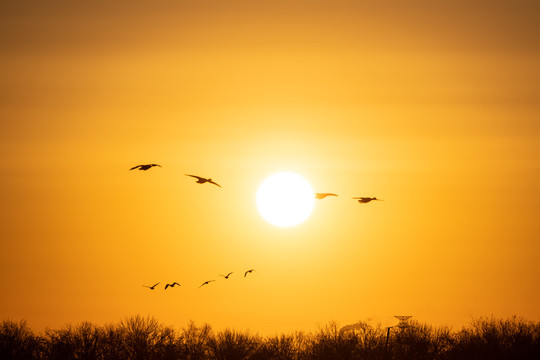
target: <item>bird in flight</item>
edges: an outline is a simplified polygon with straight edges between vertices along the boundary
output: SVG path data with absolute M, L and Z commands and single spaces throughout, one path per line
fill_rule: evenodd
M 186 174 L 184 175 L 188 176 L 193 177 L 197 179 L 196 183 L 203 184 L 207 182 L 208 182 L 217 186 L 221 188 L 221 185 L 220 185 L 213 181 L 212 180 L 211 178 L 205 178 L 194 175 Z
M 141 285 L 144 287 L 146 287 L 150 289 L 150 290 L 154 290 L 155 288 L 160 282 L 156 283 L 155 285 L 151 286 Z
M 376 197 L 354 197 L 351 199 L 357 199 L 359 203 L 368 203 L 373 200 L 382 201 L 381 199 L 377 199 Z
M 162 167 L 158 164 L 145 164 L 141 165 L 138 165 L 131 168 L 130 170 L 133 170 L 138 168 L 139 170 L 143 170 L 145 171 L 155 166 Z
M 255 269 L 249 269 L 251 270 L 247 270 L 244 275 L 244 277 L 246 277 L 248 273 L 253 273 L 251 272 L 255 271 Z
M 169 287 L 174 287 L 176 285 L 181 286 L 179 283 L 175 282 L 171 283 L 173 284 L 166 284 L 165 286 L 165 290 Z
M 204 283 L 199 286 L 199 288 L 210 283 L 211 282 L 216 281 L 214 280 L 208 280 L 210 281 L 205 281 Z
M 233 274 L 233 272 L 230 272 L 226 275 L 218 274 L 221 276 L 225 278 L 226 279 L 228 279 L 231 274 Z
M 329 196 L 338 196 L 337 194 L 331 193 L 315 193 L 315 198 L 318 199 L 323 199 Z

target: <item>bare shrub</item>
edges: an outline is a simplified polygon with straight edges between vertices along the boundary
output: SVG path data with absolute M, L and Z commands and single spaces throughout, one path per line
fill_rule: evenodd
M 277 335 L 275 336 L 266 338 L 263 340 L 258 348 L 256 354 L 252 357 L 257 360 L 297 360 L 300 351 L 299 348 L 298 337 L 294 335 Z
M 457 359 L 470 359 L 487 358 L 495 360 L 502 359 L 536 359 L 540 358 L 540 323 L 523 320 L 514 316 L 509 319 L 480 318 L 473 321 L 472 325 L 463 329 L 454 336 L 456 342 L 451 351 L 452 358 Z
M 214 335 L 214 337 L 210 339 L 210 347 L 213 359 L 220 360 L 239 360 L 250 359 L 255 353 L 259 345 L 260 341 L 259 337 L 253 336 L 246 332 L 239 332 L 234 330 L 226 329 Z
M 356 347 L 356 353 L 359 359 L 376 360 L 384 358 L 386 335 L 386 329 L 383 329 L 378 325 L 374 327 L 364 322 L 358 322 L 352 330 L 348 330 L 354 333 L 357 342 Z
M 76 346 L 74 331 L 71 325 L 67 325 L 63 328 L 58 330 L 48 329 L 45 330 L 44 340 L 45 346 L 45 350 L 44 354 L 46 358 L 62 360 L 65 359 L 71 359 L 75 358 Z
M 89 360 L 97 359 L 101 358 L 100 354 L 102 333 L 99 327 L 89 322 L 83 322 L 75 328 L 74 338 L 76 342 L 76 348 L 75 357 L 76 359 Z
M 5 320 L 0 323 L 0 359 L 33 359 L 37 357 L 39 352 L 39 342 L 37 337 L 35 336 L 25 320 L 17 322 Z
M 390 348 L 393 359 L 416 359 L 421 360 L 426 359 L 442 359 L 448 350 L 451 342 L 451 336 L 448 328 L 434 329 L 431 325 L 423 324 L 416 322 L 411 322 L 409 326 L 401 329 L 396 330 L 395 335 L 391 337 Z
M 101 359 L 106 359 L 125 360 L 129 359 L 129 355 L 124 346 L 125 331 L 116 325 L 110 324 L 102 327 L 101 330 L 101 343 L 100 349 Z
M 144 317 L 137 315 L 121 321 L 119 328 L 122 332 L 123 345 L 127 354 L 129 359 L 137 360 L 148 359 L 162 359 L 167 357 L 167 351 L 174 350 L 175 337 L 174 330 L 159 323 L 155 318 L 149 317 Z
M 359 359 L 358 348 L 358 340 L 355 333 L 349 331 L 345 332 L 339 331 L 337 324 L 338 323 L 332 322 L 330 324 L 322 328 L 312 336 L 310 345 L 305 355 L 310 359 L 330 360 L 349 359 Z
M 210 326 L 206 324 L 200 327 L 196 326 L 196 324 L 191 320 L 187 327 L 183 328 L 177 341 L 179 348 L 179 352 L 182 359 L 191 360 L 200 360 L 207 359 L 210 355 L 210 346 L 209 344 L 212 337 L 212 330 Z

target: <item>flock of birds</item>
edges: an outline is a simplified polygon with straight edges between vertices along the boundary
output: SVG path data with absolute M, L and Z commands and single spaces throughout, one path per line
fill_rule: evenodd
M 196 179 L 196 183 L 201 184 L 209 183 L 217 186 L 222 188 L 222 186 L 214 181 L 210 178 L 206 178 L 195 175 L 185 174 L 187 176 L 192 177 Z M 162 167 L 158 164 L 142 164 L 130 168 L 130 171 L 136 169 L 146 171 L 154 167 Z M 354 197 L 351 199 L 356 199 L 359 203 L 363 204 L 368 203 L 375 200 L 381 201 L 375 197 Z M 315 193 L 315 198 L 321 200 L 327 197 L 332 196 L 339 196 L 334 193 Z M 174 282 L 165 284 L 164 290 L 166 290 L 170 287 L 172 288 L 175 286 L 182 286 L 178 283 Z M 151 286 L 145 285 L 142 286 L 151 290 L 155 290 L 156 286 L 160 284 L 159 282 Z M 200 288 L 213 282 L 217 280 L 207 280 L 202 283 L 199 287 Z M 226 275 L 218 274 L 225 279 L 229 279 L 229 278 L 234 272 L 230 272 Z M 250 269 L 244 272 L 244 277 L 251 273 L 255 271 L 255 269 Z
M 167 290 L 167 288 L 177 286 L 175 285 L 181 286 L 178 282 L 174 282 L 169 284 L 169 283 L 165 284 L 164 290 Z M 200 288 L 211 283 L 217 281 L 214 279 L 210 280 L 208 280 L 203 282 L 199 287 Z M 155 290 L 156 286 L 160 284 L 160 282 L 157 283 L 151 286 L 147 285 L 141 285 L 151 290 Z M 249 274 L 255 272 L 253 271 L 257 271 L 254 269 L 250 269 L 244 272 L 244 278 Z M 235 272 L 229 272 L 229 273 L 225 275 L 219 274 L 221 276 L 225 279 L 229 279 L 229 277 Z
M 222 186 L 215 182 L 210 178 L 206 178 L 195 175 L 185 174 L 186 175 L 197 179 L 196 183 L 201 184 L 208 183 L 213 184 L 221 188 Z M 359 203 L 363 204 L 368 203 L 372 201 L 383 201 L 374 197 L 354 197 L 351 199 L 356 199 Z M 142 165 L 138 165 L 129 169 L 132 170 L 136 169 L 145 171 L 153 167 L 162 167 L 158 164 L 143 164 Z M 329 196 L 338 196 L 337 194 L 331 193 L 315 193 L 315 198 L 321 200 Z
M 368 203 L 371 201 L 377 200 L 378 201 L 383 201 L 380 199 L 375 198 L 377 197 L 354 197 L 351 199 L 357 199 L 359 203 Z M 331 193 L 315 193 L 315 198 L 321 200 L 319 199 L 323 199 L 329 196 L 338 196 L 337 194 Z

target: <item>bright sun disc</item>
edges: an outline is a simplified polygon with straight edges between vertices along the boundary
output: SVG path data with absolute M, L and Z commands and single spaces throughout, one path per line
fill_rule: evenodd
M 274 225 L 281 227 L 289 227 L 297 225 L 306 220 L 310 215 L 314 206 L 314 195 L 313 190 L 310 185 L 304 178 L 297 174 L 289 172 L 282 172 L 271 175 L 260 186 L 257 192 L 256 201 L 258 210 L 265 220 Z

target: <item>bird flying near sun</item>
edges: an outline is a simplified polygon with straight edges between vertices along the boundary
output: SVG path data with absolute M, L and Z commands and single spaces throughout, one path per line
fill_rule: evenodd
M 269 176 L 260 186 L 257 192 L 256 198 L 256 202 L 259 212 L 264 219 L 275 226 L 282 227 L 289 227 L 298 225 L 306 220 L 310 215 L 313 209 L 315 200 L 313 195 L 314 193 L 310 184 L 302 177 L 296 173 L 288 172 L 280 172 Z
M 357 199 L 359 203 L 370 203 L 368 202 L 376 200 L 379 201 L 383 201 L 380 199 L 375 198 L 377 197 L 354 197 L 351 199 Z
M 214 280 L 210 280 L 206 281 L 202 284 L 199 286 L 199 288 L 205 285 L 207 285 L 211 282 L 216 281 Z
M 252 269 L 248 270 L 244 273 L 244 277 L 248 276 L 246 275 L 255 271 L 255 269 Z
M 138 165 L 131 168 L 130 167 L 130 171 L 139 168 L 137 169 L 145 171 L 153 167 L 158 166 L 156 167 L 161 167 L 161 165 L 157 164 L 141 164 L 143 165 Z
M 222 186 L 215 182 L 210 178 L 205 178 L 194 175 L 186 174 L 184 175 L 188 176 L 193 177 L 197 179 L 196 183 L 203 184 L 207 182 L 215 185 L 221 188 Z
M 176 285 L 181 286 L 179 283 L 175 282 L 171 283 L 173 284 L 166 284 L 165 286 L 165 290 L 169 287 L 174 287 Z
M 228 279 L 231 274 L 233 274 L 233 272 L 230 272 L 226 275 L 218 274 L 221 276 L 225 278 L 226 279 Z
M 331 193 L 315 193 L 315 198 L 318 199 L 323 199 L 329 196 L 338 196 L 337 194 Z
M 141 286 L 146 287 L 150 289 L 150 290 L 154 290 L 157 285 L 161 283 L 159 282 L 157 283 L 156 284 L 152 286 L 143 285 Z

